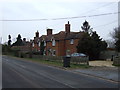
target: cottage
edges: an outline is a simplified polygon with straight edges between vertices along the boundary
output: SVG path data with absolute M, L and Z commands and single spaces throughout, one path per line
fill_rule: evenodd
M 76 47 L 78 44 L 79 39 L 83 36 L 83 32 L 71 32 L 70 27 L 69 20 L 67 24 L 65 24 L 65 31 L 60 31 L 59 33 L 55 34 L 51 33 L 54 31 L 51 29 L 47 29 L 47 35 L 43 35 L 40 37 L 39 38 L 39 34 L 38 30 L 36 33 L 36 37 L 34 37 L 34 47 L 37 48 L 38 51 L 39 49 L 38 47 L 40 46 L 39 42 L 44 41 L 45 51 L 44 49 L 44 54 L 46 55 L 59 56 L 63 56 L 69 54 L 73 54 L 71 53 L 77 52 L 77 48 Z

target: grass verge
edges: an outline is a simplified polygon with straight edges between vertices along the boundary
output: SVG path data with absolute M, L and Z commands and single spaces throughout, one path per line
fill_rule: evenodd
M 55 61 L 48 60 L 44 60 L 33 58 L 25 58 L 28 60 L 41 63 L 44 64 L 50 65 L 58 67 L 63 67 L 63 62 Z M 72 64 L 71 62 L 70 67 L 66 68 L 69 69 L 76 69 L 83 68 L 87 68 L 91 67 L 91 66 L 83 64 Z
M 117 64 L 112 64 L 113 66 L 120 67 L 120 64 L 116 65 Z
M 10 54 L 6 56 L 8 56 L 18 58 L 24 60 L 35 62 L 42 64 L 44 64 L 57 67 L 67 69 L 74 69 L 85 68 L 83 69 L 87 68 L 91 67 L 91 66 L 83 64 L 75 64 L 71 63 L 70 65 L 71 66 L 66 68 L 64 67 L 63 66 L 63 62 L 57 61 L 58 60 L 54 61 L 48 60 L 44 60 L 37 58 L 25 58 L 15 57 L 14 55 Z
M 55 61 L 48 60 L 44 60 L 36 58 L 25 58 L 23 59 L 29 60 L 34 62 L 38 62 L 42 64 L 53 65 L 51 66 L 59 67 L 63 68 L 63 62 Z M 83 68 L 87 68 L 91 67 L 91 66 L 83 64 L 72 64 L 71 62 L 70 67 L 66 68 L 69 69 L 74 69 Z

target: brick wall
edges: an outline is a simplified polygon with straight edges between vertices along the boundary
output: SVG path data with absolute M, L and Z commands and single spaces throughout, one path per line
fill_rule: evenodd
M 30 51 L 30 47 L 28 46 L 13 46 L 12 49 L 15 50 L 28 51 Z
M 58 41 L 55 41 L 55 46 L 52 46 L 52 50 L 55 50 L 56 54 L 56 56 L 59 56 L 59 49 L 58 51 L 59 45 L 58 47 L 59 43 Z M 52 45 L 52 42 L 51 43 Z
M 56 52 L 56 56 L 65 56 L 66 55 L 66 51 L 69 50 L 70 50 L 70 54 L 77 52 L 77 50 L 76 46 L 78 45 L 78 40 L 80 39 L 74 39 L 74 43 L 72 44 L 70 44 L 70 40 L 64 40 L 56 41 L 55 46 L 52 46 L 52 40 L 51 42 L 47 42 L 45 50 L 46 49 L 47 50 L 46 54 L 48 55 L 52 55 L 53 54 L 48 51 L 50 48 L 53 52 L 54 49 Z
M 33 52 L 34 51 L 39 51 L 40 50 L 40 46 L 39 48 L 38 44 L 34 44 L 34 47 L 32 47 Z
M 70 54 L 77 52 L 77 48 L 76 47 L 78 44 L 79 39 L 74 39 L 74 40 L 73 44 L 70 44 L 70 40 L 66 40 L 66 50 L 70 50 Z
M 66 54 L 65 41 L 66 40 L 62 40 L 58 42 L 58 56 L 65 56 Z
M 59 42 L 57 41 L 55 42 L 55 46 L 52 46 L 52 40 L 51 42 L 47 42 L 45 50 L 46 48 L 47 51 L 46 52 L 47 55 L 52 55 L 53 50 L 55 50 L 56 54 L 55 52 L 56 56 L 59 56 L 59 48 L 58 50 L 59 46 Z M 48 50 L 50 50 L 51 49 L 51 54 Z
M 52 48 L 52 43 L 51 42 L 47 42 L 46 45 L 45 50 L 46 48 L 46 55 L 50 55 L 50 52 L 49 54 L 48 49 Z

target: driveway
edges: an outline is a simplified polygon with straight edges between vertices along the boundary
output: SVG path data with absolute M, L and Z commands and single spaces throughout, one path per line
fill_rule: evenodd
M 113 63 L 114 62 L 109 60 L 107 61 L 100 60 L 102 61 L 98 60 L 95 60 L 97 61 L 89 61 L 89 65 L 92 66 L 99 66 L 112 67 L 116 67 L 112 65 Z
M 87 69 L 77 69 L 73 70 L 74 72 L 81 73 L 89 75 L 96 77 L 98 77 L 103 79 L 112 80 L 110 81 L 120 82 L 119 78 L 118 77 L 118 67 L 116 67 L 112 65 L 114 63 L 111 61 L 90 61 L 89 64 L 91 66 L 93 66 Z

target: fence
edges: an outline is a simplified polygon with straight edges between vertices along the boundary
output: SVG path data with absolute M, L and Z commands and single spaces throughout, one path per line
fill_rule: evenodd
M 56 61 L 62 62 L 62 60 L 63 60 L 61 56 L 50 56 L 38 55 L 32 55 L 32 58 L 38 58 L 43 60 Z
M 54 61 L 63 62 L 63 57 L 61 56 L 51 56 L 37 55 L 32 55 L 32 58 L 38 58 L 44 60 Z M 89 57 L 71 57 L 70 63 L 71 62 L 73 64 L 85 64 L 89 65 Z
M 71 57 L 71 63 L 78 64 L 85 64 L 89 65 L 89 57 L 88 56 L 86 57 Z
M 113 64 L 116 65 L 120 65 L 120 56 L 115 56 L 113 59 Z

